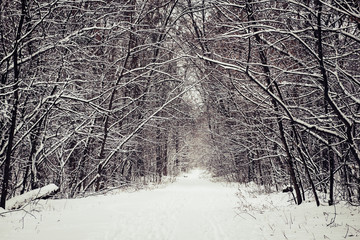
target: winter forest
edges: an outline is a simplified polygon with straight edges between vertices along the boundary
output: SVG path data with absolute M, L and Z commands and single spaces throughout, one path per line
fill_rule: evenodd
M 264 187 L 265 191 L 289 191 L 294 204 L 299 205 L 310 200 L 312 205 L 319 206 L 324 199 L 327 205 L 333 205 L 337 201 L 344 201 L 352 205 L 359 205 L 360 198 L 360 3 L 355 0 L 118 0 L 1 0 L 0 5 L 0 160 L 1 197 L 0 207 L 5 208 L 8 199 L 50 184 L 58 186 L 57 198 L 76 198 L 91 193 L 102 193 L 114 188 L 160 183 L 194 167 L 206 169 L 215 177 L 242 184 L 251 183 Z

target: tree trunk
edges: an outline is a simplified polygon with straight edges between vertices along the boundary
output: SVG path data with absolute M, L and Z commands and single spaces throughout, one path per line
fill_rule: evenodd
M 277 115 L 276 117 L 281 140 L 286 153 L 287 157 L 288 168 L 292 184 L 294 185 L 294 189 L 296 193 L 296 198 L 297 200 L 296 202 L 299 206 L 302 202 L 302 199 L 300 189 L 297 181 L 296 174 L 292 157 L 285 135 L 285 131 L 282 118 Z M 271 73 L 270 69 L 268 66 L 268 61 L 265 53 L 263 49 L 260 49 L 258 52 L 262 65 L 263 70 L 265 74 L 265 78 L 269 91 L 274 94 L 274 90 L 273 90 L 271 78 L 270 79 Z M 248 1 L 247 8 L 249 21 L 256 22 L 251 7 L 250 8 L 251 1 Z M 274 107 L 275 113 L 281 113 L 277 103 L 275 99 L 272 98 L 271 102 Z M 262 44 L 263 42 L 258 34 L 255 34 L 255 38 L 258 44 Z M 249 55 L 248 60 L 250 60 L 251 47 L 249 44 Z M 251 78 L 247 70 L 246 74 Z M 254 31 L 257 32 L 257 28 L 254 28 Z
M 13 56 L 14 72 L 14 84 L 13 88 L 14 94 L 14 99 L 11 120 L 11 125 L 9 130 L 9 134 L 7 147 L 6 152 L 4 168 L 4 174 L 2 186 L 2 190 L 0 202 L 0 207 L 5 208 L 6 201 L 8 189 L 8 184 L 10 177 L 10 168 L 12 149 L 13 144 L 17 118 L 17 112 L 19 101 L 19 94 L 18 83 L 20 72 L 18 62 L 18 41 L 20 40 L 21 34 L 22 29 L 26 13 L 26 0 L 22 0 L 21 3 L 22 13 L 20 19 L 16 37 Z
M 317 28 L 315 31 L 315 37 L 317 37 L 317 50 L 319 59 L 319 63 L 322 76 L 321 82 L 324 88 L 324 102 L 325 114 L 328 115 L 328 103 L 341 120 L 345 125 L 347 130 L 351 129 L 350 123 L 344 119 L 342 114 L 331 98 L 329 94 L 329 87 L 328 78 L 325 67 L 323 50 L 322 35 L 322 25 L 321 21 L 322 11 L 322 3 L 318 0 L 316 0 L 317 18 Z M 329 146 L 327 155 L 329 163 L 329 205 L 334 205 L 334 174 L 335 162 L 333 154 L 331 154 L 331 150 Z M 352 136 L 351 132 L 349 137 L 348 135 L 348 141 L 352 146 Z M 331 146 L 331 139 L 329 139 L 328 145 Z

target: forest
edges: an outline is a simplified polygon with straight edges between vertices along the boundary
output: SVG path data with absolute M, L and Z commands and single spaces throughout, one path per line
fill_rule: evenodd
M 355 0 L 72 0 L 1 0 L 0 5 L 0 154 L 1 207 L 5 208 L 6 202 L 10 198 L 52 183 L 60 187 L 58 197 L 71 198 L 92 192 L 100 192 L 124 186 L 161 182 L 164 177 L 174 176 L 194 165 L 205 167 L 216 176 L 233 182 L 246 183 L 253 182 L 268 189 L 293 191 L 295 204 L 301 204 L 309 195 L 314 204 L 320 205 L 319 194 L 326 195 L 329 206 L 341 199 L 358 206 L 360 198 L 360 2 Z

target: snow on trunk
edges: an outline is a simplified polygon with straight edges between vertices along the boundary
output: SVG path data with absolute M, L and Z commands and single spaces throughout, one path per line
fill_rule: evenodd
M 13 209 L 17 209 L 34 200 L 44 198 L 52 194 L 56 193 L 59 189 L 59 187 L 54 184 L 50 184 L 41 188 L 35 189 L 18 196 L 14 197 L 10 199 L 6 202 L 6 209 L 9 210 Z

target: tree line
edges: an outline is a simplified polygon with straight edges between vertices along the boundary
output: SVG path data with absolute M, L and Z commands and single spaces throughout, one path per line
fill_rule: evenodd
M 80 1 L 58 0 L 31 1 L 26 0 L 0 2 L 0 71 L 1 75 L 0 96 L 0 125 L 1 207 L 5 206 L 6 199 L 48 183 L 56 183 L 63 197 L 73 197 L 84 192 L 95 191 L 126 185 L 161 181 L 163 176 L 174 176 L 194 158 L 191 152 L 199 143 L 208 145 L 200 161 L 217 175 L 238 182 L 255 182 L 268 188 L 290 186 L 295 190 L 295 202 L 300 205 L 309 191 L 319 206 L 319 193 L 326 194 L 330 205 L 341 199 L 354 203 L 360 201 L 360 152 L 359 148 L 360 88 L 359 64 L 360 38 L 360 7 L 358 1 L 316 0 L 261 0 L 167 0 Z
M 184 136 L 191 130 L 187 127 L 193 120 L 189 114 L 189 103 L 181 97 L 192 86 L 186 80 L 183 72 L 185 62 L 181 52 L 177 51 L 181 46 L 176 25 L 177 19 L 186 13 L 178 7 L 178 1 L 74 1 L 70 0 L 36 1 L 1 1 L 1 36 L 0 65 L 1 75 L 0 102 L 1 106 L 0 129 L 0 158 L 2 186 L 1 207 L 4 207 L 7 198 L 41 186 L 48 183 L 56 183 L 64 197 L 71 197 L 81 193 L 139 182 L 160 181 L 162 176 L 175 175 L 185 158 L 181 150 L 184 143 Z
M 359 123 L 360 117 L 360 77 L 359 73 L 360 21 L 359 14 L 360 6 L 358 1 L 317 0 L 313 1 L 216 1 L 207 3 L 211 6 L 208 15 L 209 21 L 200 26 L 202 47 L 198 54 L 203 61 L 204 70 L 209 76 L 203 84 L 206 106 L 214 145 L 219 148 L 218 157 L 213 159 L 213 167 L 218 174 L 242 182 L 252 181 L 269 187 L 290 185 L 296 196 L 295 200 L 299 205 L 306 197 L 308 192 L 319 206 L 319 193 L 325 194 L 329 204 L 334 204 L 336 200 L 346 200 L 357 203 L 360 199 L 360 137 Z

